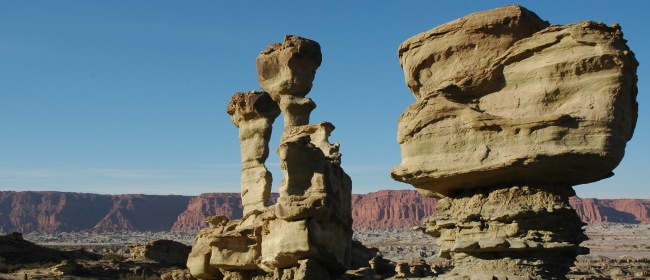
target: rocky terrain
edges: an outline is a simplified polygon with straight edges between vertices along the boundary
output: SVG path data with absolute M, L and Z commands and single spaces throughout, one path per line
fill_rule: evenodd
M 216 215 L 224 215 L 232 219 L 242 218 L 241 197 L 236 193 L 206 193 L 195 197 L 183 196 L 137 195 L 105 195 L 82 193 L 50 192 L 22 192 L 0 191 L 0 232 L 51 233 L 84 231 L 101 232 L 137 231 L 159 231 L 194 232 L 206 225 L 205 217 Z M 366 194 L 352 194 L 353 229 L 388 229 L 407 228 L 417 225 L 423 217 L 429 216 L 435 212 L 436 199 L 424 196 L 413 190 L 385 190 Z M 590 225 L 610 223 L 644 224 L 650 222 L 650 199 L 601 199 L 572 197 L 569 202 L 584 222 Z M 271 194 L 269 203 L 275 203 L 278 194 Z M 171 207 L 155 207 L 160 203 Z M 136 215 L 135 211 L 145 212 Z
M 85 252 L 89 257 L 77 261 L 80 265 L 75 276 L 65 276 L 69 279 L 86 279 L 93 278 L 86 274 L 101 269 L 113 274 L 114 279 L 120 277 L 142 279 L 143 268 L 149 279 L 158 279 L 161 275 L 183 267 L 179 266 L 161 265 L 154 261 L 141 258 L 137 260 L 131 257 L 132 244 L 143 245 L 152 240 L 173 240 L 188 245 L 192 243 L 195 233 L 173 232 L 132 232 L 101 234 L 97 233 L 73 233 L 41 234 L 35 233 L 23 235 L 24 240 L 47 247 L 40 252 L 34 250 L 34 245 L 24 246 L 25 242 L 21 243 L 24 248 L 38 254 L 55 255 L 48 248 L 74 252 Z M 586 227 L 586 232 L 590 239 L 582 244 L 591 250 L 590 254 L 578 257 L 576 264 L 569 275 L 569 279 L 645 279 L 650 277 L 650 224 L 606 224 Z M 396 265 L 423 259 L 428 264 L 442 272 L 451 265 L 447 260 L 436 257 L 439 248 L 435 243 L 435 239 L 424 234 L 406 229 L 393 229 L 389 230 L 363 230 L 355 232 L 354 239 L 361 241 L 366 247 L 376 247 L 381 255 L 393 262 L 393 272 Z M 44 279 L 54 277 L 52 267 L 61 265 L 61 258 L 40 264 L 24 265 L 17 266 L 6 264 L 0 274 L 0 279 L 23 279 L 23 274 L 28 274 L 31 279 Z M 134 253 L 143 251 L 136 249 Z
M 306 280 L 435 277 L 439 279 L 517 279 L 626 278 L 650 276 L 648 266 L 646 238 L 636 234 L 647 232 L 647 203 L 634 201 L 606 202 L 576 199 L 573 186 L 608 178 L 624 156 L 626 144 L 632 138 L 637 120 L 637 59 L 628 46 L 620 26 L 589 21 L 554 26 L 523 6 L 511 5 L 463 16 L 405 40 L 397 51 L 407 85 L 416 99 L 399 117 L 397 139 L 403 161 L 390 171 L 392 179 L 413 185 L 421 194 L 438 200 L 427 199 L 406 193 L 388 192 L 352 197 L 352 179 L 342 170 L 338 143 L 331 144 L 328 139 L 335 126 L 328 122 L 310 123 L 310 114 L 317 104 L 307 96 L 322 60 L 320 43 L 290 34 L 281 42 L 270 44 L 256 58 L 260 91 L 236 92 L 225 109 L 238 130 L 242 168 L 240 200 L 232 195 L 223 200 L 209 195 L 193 201 L 140 195 L 90 196 L 90 204 L 79 194 L 46 193 L 41 197 L 31 192 L 4 197 L 0 217 L 4 219 L 1 230 L 21 229 L 30 232 L 54 232 L 68 229 L 101 232 L 174 229 L 181 232 L 199 228 L 191 246 L 169 239 L 126 245 L 129 256 L 110 254 L 100 256 L 83 248 L 71 251 L 46 248 L 23 239 L 22 234 L 13 232 L 0 238 L 0 264 L 3 271 L 24 278 L 79 276 L 111 278 L 153 277 L 167 279 L 295 279 Z M 277 152 L 283 177 L 276 199 L 271 202 L 271 173 L 266 167 L 273 122 L 282 113 L 284 124 Z M 415 224 L 411 231 L 367 232 L 359 230 L 353 241 L 353 226 L 358 229 L 403 228 Z M 75 213 L 83 214 L 92 210 L 82 225 L 70 225 Z M 582 219 L 607 225 L 586 233 Z M 619 228 L 616 237 L 611 236 L 610 222 L 637 223 Z M 619 256 L 591 255 L 590 247 L 607 255 L 613 248 Z M 389 261 L 385 255 L 401 259 L 416 254 L 407 261 Z M 358 206 L 355 210 L 357 224 L 353 224 L 353 202 Z M 24 265 L 35 265 L 37 271 L 26 271 Z
M 69 247 L 53 246 L 45 244 L 37 244 L 27 240 L 19 233 L 0 236 L 0 279 L 173 279 L 173 275 L 181 276 L 188 273 L 183 271 L 190 250 L 189 246 L 173 240 L 156 240 L 138 244 L 116 244 L 111 248 L 104 246 L 100 246 L 104 252 L 95 254 L 97 247 L 91 244 L 86 244 L 81 247 L 75 246 Z

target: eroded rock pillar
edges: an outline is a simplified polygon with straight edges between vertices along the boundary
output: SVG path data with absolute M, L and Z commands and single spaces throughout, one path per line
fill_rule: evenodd
M 451 259 L 455 267 L 447 276 L 457 276 L 470 278 L 478 273 L 503 279 L 511 279 L 519 277 L 550 279 L 564 279 L 578 254 L 588 254 L 588 249 L 578 245 L 587 239 L 582 228 L 584 224 L 569 203 L 569 197 L 575 195 L 571 189 L 564 186 L 544 186 L 519 186 L 484 188 L 464 191 L 453 197 L 446 197 L 438 201 L 436 213 L 422 221 L 421 228 L 424 232 L 437 238 L 437 242 L 440 247 L 440 256 Z
M 406 81 L 416 100 L 407 108 L 398 121 L 398 139 L 403 161 L 390 172 L 393 179 L 411 184 L 425 195 L 440 198 L 436 214 L 424 220 L 420 229 L 437 238 L 441 257 L 452 259 L 455 269 L 441 279 L 564 279 L 577 255 L 587 253 L 579 244 L 586 239 L 579 218 L 567 201 L 574 193 L 572 186 L 593 182 L 609 177 L 622 158 L 626 144 L 632 137 L 637 117 L 636 59 L 625 43 L 620 26 L 589 22 L 553 27 L 532 12 L 520 6 L 507 6 L 488 11 L 471 14 L 410 38 L 401 44 L 398 52 Z
M 330 274 L 321 276 L 326 279 L 342 273 L 350 264 L 352 228 L 351 207 L 351 180 L 340 166 L 339 144 L 330 144 L 328 138 L 335 127 L 330 123 L 309 124 L 310 113 L 316 107 L 314 102 L 305 96 L 310 92 L 317 68 L 321 65 L 320 45 L 314 41 L 296 36 L 286 35 L 282 43 L 270 44 L 257 58 L 258 79 L 261 87 L 268 92 L 279 105 L 284 117 L 284 130 L 277 151 L 284 177 L 279 190 L 279 197 L 274 209 L 277 219 L 268 225 L 269 234 L 262 240 L 262 255 L 261 266 L 268 271 L 280 267 L 295 267 L 299 265 L 299 260 L 311 260 L 312 266 L 322 266 Z
M 238 129 L 242 159 L 242 200 L 244 216 L 241 220 L 230 220 L 222 216 L 208 217 L 209 228 L 202 229 L 197 235 L 187 263 L 192 275 L 200 279 L 252 279 L 261 280 L 282 279 L 322 280 L 337 279 L 351 264 L 352 219 L 351 214 L 351 179 L 340 166 L 341 156 L 338 143 L 333 144 L 327 139 L 335 127 L 330 123 L 309 124 L 309 115 L 316 104 L 305 95 L 310 91 L 316 70 L 321 62 L 320 45 L 314 41 L 288 34 L 282 43 L 271 45 L 261 53 L 257 60 L 259 84 L 266 92 L 250 92 L 238 93 L 233 96 L 227 110 Z M 268 154 L 268 144 L 273 122 L 280 112 L 284 114 L 285 125 L 277 152 L 284 178 L 279 189 L 279 198 L 275 205 L 266 206 L 271 188 L 271 176 L 264 164 Z
M 272 126 L 276 118 L 280 113 L 278 105 L 273 101 L 268 93 L 252 91 L 234 94 L 228 105 L 227 110 L 233 122 L 239 129 L 239 138 L 241 150 L 242 169 L 241 186 L 241 194 L 243 209 L 243 216 L 246 217 L 253 213 L 262 213 L 271 193 L 272 181 L 272 175 L 264 165 L 269 153 L 268 145 L 272 132 Z

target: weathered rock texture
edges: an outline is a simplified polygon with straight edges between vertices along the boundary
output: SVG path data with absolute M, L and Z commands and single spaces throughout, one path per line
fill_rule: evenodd
M 273 122 L 280 113 L 279 107 L 267 92 L 253 92 L 237 93 L 231 98 L 227 108 L 233 122 L 239 129 L 239 137 L 242 161 L 241 196 L 244 217 L 256 212 L 264 212 L 265 204 L 269 199 L 272 183 L 272 176 L 264 164 L 268 156 L 269 149 L 268 145 L 271 135 Z
M 270 93 L 272 98 L 278 103 L 284 116 L 285 127 L 309 124 L 309 115 L 316 106 L 312 100 L 305 97 L 311 89 L 317 68 L 321 65 L 322 57 L 319 44 L 311 40 L 291 35 L 287 35 L 282 43 L 275 43 L 268 46 L 257 58 L 257 64 L 258 80 L 261 87 Z
M 315 107 L 313 101 L 305 96 L 310 91 L 315 72 L 321 62 L 320 46 L 315 41 L 288 35 L 282 44 L 272 44 L 259 55 L 257 62 L 260 86 L 268 92 L 253 92 L 237 93 L 232 97 L 227 110 L 239 131 L 242 159 L 241 197 L 243 208 L 243 215 L 240 220 L 232 220 L 224 216 L 211 216 L 206 219 L 211 226 L 200 230 L 195 239 L 187 264 L 192 275 L 200 279 L 330 279 L 344 273 L 350 266 L 352 229 L 351 206 L 351 180 L 340 167 L 339 143 L 330 144 L 328 138 L 335 127 L 329 123 L 309 124 L 309 114 Z M 268 206 L 272 176 L 264 165 L 268 154 L 268 144 L 273 122 L 281 110 L 284 116 L 285 126 L 277 151 L 284 177 L 280 186 L 276 204 Z
M 632 136 L 637 116 L 636 59 L 628 47 L 618 24 L 608 27 L 601 23 L 585 22 L 563 26 L 551 26 L 533 13 L 519 6 L 509 6 L 466 16 L 410 38 L 399 47 L 399 56 L 407 84 L 416 98 L 399 119 L 398 139 L 402 153 L 402 162 L 390 173 L 394 179 L 411 184 L 426 195 L 439 197 L 437 213 L 422 224 L 423 231 L 438 237 L 442 255 L 453 260 L 455 267 L 450 276 L 492 275 L 498 278 L 522 277 L 547 279 L 564 278 L 576 256 L 583 251 L 578 244 L 587 237 L 582 233 L 580 220 L 569 204 L 573 185 L 587 183 L 609 177 L 622 158 L 626 143 Z
M 455 274 L 469 277 L 478 273 L 493 275 L 500 278 L 525 276 L 529 277 L 540 276 L 544 279 L 559 278 L 568 273 L 577 255 L 589 253 L 587 249 L 578 245 L 587 238 L 582 229 L 583 224 L 569 204 L 568 199 L 571 188 L 546 186 L 536 187 L 526 186 L 505 188 L 481 189 L 473 191 L 467 191 L 450 199 L 443 199 L 438 202 L 437 213 L 424 220 L 421 226 L 424 232 L 437 238 L 437 244 L 441 247 L 439 256 L 453 259 Z
M 392 171 L 393 178 L 409 183 L 424 191 L 445 195 L 461 189 L 507 183 L 532 182 L 573 185 L 591 182 L 611 176 L 611 171 L 622 159 L 625 145 L 632 135 L 636 120 L 636 60 L 626 45 L 619 26 L 608 27 L 600 23 L 586 22 L 564 26 L 550 26 L 531 12 L 515 5 L 494 10 L 473 14 L 413 37 L 402 44 L 399 51 L 407 82 L 417 99 L 399 119 L 398 141 L 401 145 L 403 162 Z

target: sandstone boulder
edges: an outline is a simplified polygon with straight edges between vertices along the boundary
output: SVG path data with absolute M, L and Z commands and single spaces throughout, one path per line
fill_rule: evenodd
M 508 6 L 493 10 L 474 13 L 414 36 L 402 43 L 399 48 L 400 63 L 404 71 L 406 83 L 418 101 L 430 97 L 441 95 L 457 99 L 465 99 L 484 94 L 498 89 L 500 81 L 499 76 L 493 69 L 494 64 L 498 62 L 505 51 L 516 42 L 533 34 L 549 26 L 548 22 L 542 20 L 534 13 L 520 6 Z
M 273 99 L 279 102 L 281 95 L 291 95 L 300 97 L 304 97 L 311 89 L 317 68 L 320 66 L 322 59 L 320 45 L 315 41 L 292 35 L 287 35 L 282 43 L 275 43 L 270 45 L 258 55 L 257 62 L 258 80 L 261 87 L 272 95 Z
M 625 43 L 620 26 L 591 22 L 549 27 L 533 13 L 517 6 L 510 6 L 468 16 L 409 39 L 399 49 L 400 58 L 409 86 L 416 96 L 417 102 L 409 106 L 399 120 L 398 141 L 402 150 L 402 163 L 392 170 L 393 179 L 409 183 L 431 195 L 446 195 L 458 190 L 506 183 L 531 182 L 572 185 L 587 183 L 609 177 L 622 158 L 626 142 L 632 137 L 637 115 L 636 59 Z
M 575 195 L 572 186 L 596 181 L 610 176 L 623 157 L 626 143 L 632 136 L 637 116 L 636 58 L 626 45 L 620 26 L 591 22 L 584 22 L 563 26 L 550 26 L 533 13 L 519 6 L 509 6 L 472 14 L 411 38 L 402 44 L 398 52 L 407 83 L 417 101 L 408 107 L 398 121 L 398 140 L 402 154 L 402 162 L 390 172 L 394 179 L 411 184 L 426 196 L 439 197 L 434 215 L 423 221 L 421 230 L 435 237 L 441 249 L 439 255 L 453 261 L 454 269 L 444 277 L 448 279 L 512 279 L 565 279 L 577 255 L 587 253 L 579 244 L 586 239 L 580 218 L 569 204 L 569 197 Z M 399 266 L 401 274 L 406 274 L 405 266 Z

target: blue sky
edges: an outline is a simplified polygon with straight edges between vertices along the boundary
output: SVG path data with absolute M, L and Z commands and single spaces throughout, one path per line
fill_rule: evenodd
M 259 89 L 255 66 L 256 55 L 269 44 L 281 41 L 286 33 L 317 40 L 322 46 L 323 60 L 309 95 L 318 106 L 312 114 L 312 122 L 328 120 L 337 127 L 330 140 L 340 142 L 344 168 L 353 179 L 353 193 L 363 193 L 384 189 L 403 189 L 412 187 L 390 180 L 389 170 L 400 162 L 399 147 L 396 142 L 396 122 L 401 113 L 414 99 L 405 84 L 397 56 L 397 46 L 409 37 L 470 13 L 515 3 L 507 1 L 104 1 L 4 1 L 0 3 L 0 190 L 50 190 L 101 193 L 129 193 L 197 195 L 206 192 L 239 192 L 240 160 L 237 130 L 224 110 L 234 92 Z M 575 187 L 579 196 L 605 198 L 649 198 L 650 170 L 647 165 L 650 128 L 647 104 L 649 43 L 647 37 L 649 1 L 601 1 L 523 1 L 518 3 L 554 24 L 568 24 L 586 20 L 620 24 L 639 62 L 639 119 L 633 140 L 628 143 L 627 154 L 611 179 Z M 274 192 L 282 177 L 274 151 L 283 120 L 277 119 L 271 147 L 271 156 L 267 163 L 274 175 Z

